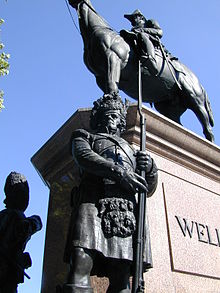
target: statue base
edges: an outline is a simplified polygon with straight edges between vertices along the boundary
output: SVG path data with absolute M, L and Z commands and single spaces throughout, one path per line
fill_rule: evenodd
M 220 242 L 220 185 L 219 181 L 220 171 L 220 148 L 161 115 L 147 108 L 143 108 L 147 122 L 147 149 L 155 160 L 159 170 L 159 183 L 156 191 L 147 202 L 148 217 L 149 221 L 153 262 L 153 267 L 145 275 L 146 292 L 180 292 L 220 292 L 220 268 L 219 264 Z M 89 121 L 90 109 L 80 109 L 63 125 L 31 159 L 33 164 L 50 190 L 50 194 L 45 247 L 42 286 L 41 293 L 48 293 L 55 292 L 56 285 L 65 283 L 68 267 L 63 261 L 63 255 L 70 214 L 70 192 L 74 185 L 78 185 L 79 176 L 77 167 L 70 154 L 69 144 L 72 131 L 78 128 L 89 130 Z M 127 130 L 123 137 L 137 149 L 139 145 L 139 117 L 136 103 L 129 107 L 127 118 Z M 105 292 L 108 285 L 108 279 L 92 277 L 92 284 L 95 292 Z

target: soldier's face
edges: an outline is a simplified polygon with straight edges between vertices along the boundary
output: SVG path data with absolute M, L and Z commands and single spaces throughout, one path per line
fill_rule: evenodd
M 120 111 L 118 110 L 113 110 L 115 111 L 110 111 L 106 112 L 103 116 L 103 120 L 102 123 L 103 125 L 109 133 L 113 134 L 116 133 L 119 128 L 119 126 L 121 122 Z
M 143 27 L 144 27 L 145 23 L 145 19 L 144 18 L 142 15 L 135 15 L 134 20 L 134 26 Z

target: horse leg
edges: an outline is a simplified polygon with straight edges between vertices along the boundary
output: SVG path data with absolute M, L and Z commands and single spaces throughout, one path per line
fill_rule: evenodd
M 106 83 L 102 76 L 96 76 L 96 82 L 99 88 L 105 93 L 106 91 Z
M 155 103 L 154 104 L 156 110 L 163 115 L 181 125 L 182 125 L 180 119 L 181 115 L 185 112 L 187 108 L 182 104 L 180 102 L 179 98 L 175 98 L 177 99 L 171 100 L 172 99 L 162 101 Z
M 100 89 L 106 94 L 114 94 L 119 92 L 118 87 L 119 80 L 120 76 L 120 66 L 118 58 L 116 57 L 114 53 L 110 53 L 107 57 L 107 61 L 105 64 L 103 61 L 103 66 L 106 70 L 106 72 L 101 75 L 97 75 L 96 78 L 96 82 Z
M 120 68 L 120 60 L 118 56 L 111 50 L 110 49 L 106 51 L 107 55 L 107 63 L 106 82 L 106 93 L 112 94 L 120 92 L 119 91 L 118 86 L 120 78 L 121 69 Z
M 209 116 L 205 106 L 204 95 L 200 96 L 196 96 L 193 100 L 190 106 L 190 108 L 195 114 L 199 120 L 202 126 L 203 130 L 203 134 L 205 135 L 206 139 L 212 142 L 214 142 L 214 137 L 211 126 L 210 127 Z
M 203 134 L 205 135 L 206 139 L 212 142 L 214 141 L 214 136 L 212 131 L 211 124 L 213 124 L 213 120 L 208 111 L 207 104 L 207 99 L 208 99 L 207 95 L 205 91 L 199 82 L 197 78 L 193 75 L 186 75 L 180 74 L 179 79 L 179 81 L 181 85 L 183 90 L 181 93 L 182 99 L 185 103 L 189 109 L 190 109 L 194 112 L 201 124 L 203 129 Z

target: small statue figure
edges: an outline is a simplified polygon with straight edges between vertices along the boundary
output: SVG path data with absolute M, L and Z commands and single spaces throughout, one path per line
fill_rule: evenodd
M 63 288 L 63 293 L 93 292 L 90 280 L 90 275 L 105 276 L 109 278 L 109 284 L 108 293 L 122 293 L 130 292 L 129 279 L 132 269 L 134 236 L 136 231 L 137 203 L 136 196 L 137 190 L 148 190 L 148 196 L 152 196 L 157 184 L 157 168 L 152 158 L 144 152 L 136 151 L 120 135 L 125 130 L 127 107 L 118 95 L 105 95 L 95 102 L 91 113 L 90 124 L 95 133 L 90 133 L 82 129 L 74 131 L 72 139 L 72 154 L 81 171 L 81 181 L 79 187 L 72 190 L 72 213 L 65 251 L 64 260 L 71 265 L 67 281 Z M 146 250 L 144 265 L 145 269 L 151 267 L 151 259 L 147 258 L 149 254 Z M 141 169 L 146 171 L 146 178 L 141 177 L 138 173 Z M 145 248 L 149 249 L 147 237 L 150 235 L 146 232 Z
M 155 48 L 160 49 L 159 44 L 159 39 L 161 39 L 163 35 L 163 32 L 159 24 L 156 20 L 151 19 L 147 20 L 141 12 L 141 11 L 137 9 L 131 14 L 125 14 L 124 17 L 128 19 L 131 23 L 133 27 L 132 27 L 131 31 L 123 30 L 120 31 L 120 35 L 129 43 L 135 48 L 143 65 L 146 66 L 151 74 L 154 75 L 158 74 L 159 70 L 155 55 Z M 177 60 L 177 58 L 172 56 L 165 48 L 164 50 L 171 59 Z
M 24 212 L 28 206 L 29 200 L 29 188 L 27 180 L 22 174 L 15 172 L 11 172 L 6 179 L 4 190 L 6 198 L 5 197 L 4 203 L 6 208 L 0 212 L 0 293 L 17 293 L 17 285 L 24 282 L 24 276 L 28 277 L 24 270 L 30 267 L 32 263 L 29 253 L 24 252 L 26 244 L 34 233 L 41 230 L 42 224 L 40 217 L 36 215 L 29 217 L 25 216 Z

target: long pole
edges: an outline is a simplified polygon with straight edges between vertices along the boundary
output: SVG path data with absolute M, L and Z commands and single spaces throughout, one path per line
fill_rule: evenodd
M 136 241 L 135 245 L 136 245 L 134 253 L 134 274 L 132 284 L 132 293 L 143 293 L 145 288 L 143 272 L 143 260 L 144 238 L 145 215 L 146 207 L 146 200 L 147 192 L 139 191 L 138 196 L 138 215 L 137 228 Z M 140 117 L 140 151 L 146 151 L 146 120 L 145 116 L 142 111 L 142 90 L 141 67 L 141 63 L 139 59 L 138 68 L 138 89 L 139 93 L 138 98 L 138 110 Z M 141 171 L 141 176 L 145 179 L 145 171 Z

